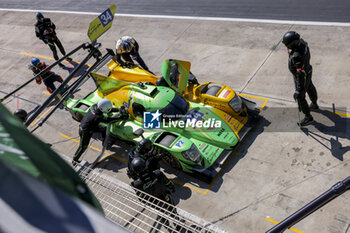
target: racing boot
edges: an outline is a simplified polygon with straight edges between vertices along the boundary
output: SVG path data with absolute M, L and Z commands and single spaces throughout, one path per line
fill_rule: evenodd
M 79 158 L 74 157 L 71 162 L 74 167 L 76 167 L 79 163 L 80 165 L 81 160 L 79 160 Z
M 314 120 L 312 116 L 310 115 L 306 116 L 305 117 L 300 123 L 297 124 L 301 127 L 306 126 L 313 122 Z
M 313 103 L 313 102 L 309 105 L 309 109 L 311 110 L 315 110 L 319 109 L 319 107 L 317 103 Z

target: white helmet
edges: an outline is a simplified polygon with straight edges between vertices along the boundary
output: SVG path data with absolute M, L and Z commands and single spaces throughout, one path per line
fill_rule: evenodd
M 111 101 L 107 99 L 102 99 L 98 102 L 97 106 L 99 110 L 100 109 L 103 113 L 109 113 L 112 109 L 113 107 Z

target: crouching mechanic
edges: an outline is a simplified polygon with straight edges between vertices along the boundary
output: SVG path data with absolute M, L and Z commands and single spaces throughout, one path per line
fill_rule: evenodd
M 143 69 L 153 74 L 149 69 L 141 57 L 139 53 L 139 46 L 137 42 L 133 37 L 127 36 L 123 36 L 117 41 L 116 46 L 116 59 L 119 64 L 124 67 L 131 68 L 134 64 L 133 59 L 136 60 Z
M 148 139 L 142 139 L 135 148 L 131 149 L 131 150 L 128 155 L 128 167 L 127 174 L 130 178 L 135 179 L 137 178 L 137 175 L 135 171 L 133 171 L 131 164 L 134 159 L 137 158 L 141 158 L 145 161 L 147 170 L 151 172 L 152 171 L 159 169 L 160 167 L 159 161 L 161 160 L 162 156 L 159 149 L 155 147 L 153 149 L 153 142 Z
M 58 75 L 50 70 L 43 75 L 36 78 L 36 83 L 39 85 L 43 82 L 46 87 L 47 87 L 47 90 L 51 95 L 56 89 L 54 82 L 57 82 L 62 83 L 63 81 L 62 77 L 59 75 Z M 46 62 L 42 62 L 37 58 L 33 58 L 31 61 L 31 65 L 28 66 L 28 68 L 32 70 L 34 76 L 38 74 L 43 70 L 44 70 L 49 66 L 44 63 Z M 59 99 L 61 96 L 59 93 L 58 95 Z
M 80 162 L 80 158 L 87 148 L 89 144 L 91 138 L 94 132 L 101 132 L 103 141 L 105 140 L 106 132 L 106 128 L 99 125 L 101 122 L 108 123 L 115 120 L 122 119 L 128 119 L 129 116 L 127 111 L 124 106 L 119 109 L 114 108 L 110 100 L 106 99 L 101 99 L 98 103 L 91 106 L 88 112 L 84 117 L 81 122 L 79 128 L 80 144 L 73 158 L 73 163 Z M 112 116 L 110 118 L 103 115 L 111 112 L 116 112 L 118 113 Z
M 169 180 L 159 169 L 152 171 L 148 170 L 146 163 L 143 159 L 139 157 L 135 157 L 130 164 L 131 168 L 135 173 L 137 177 L 130 184 L 135 188 L 142 191 L 163 201 L 164 203 L 152 197 L 147 197 L 144 193 L 136 191 L 137 195 L 144 200 L 148 201 L 147 204 L 149 204 L 156 209 L 160 210 L 166 214 L 170 214 L 170 218 L 171 217 L 179 221 L 179 219 L 176 208 L 173 207 L 174 203 L 171 192 L 175 192 L 175 187 L 172 181 Z M 164 224 L 169 227 L 169 221 L 159 215 L 158 218 Z M 178 229 L 180 226 L 174 223 L 175 228 Z
M 293 75 L 295 85 L 295 89 L 294 98 L 298 103 L 299 111 L 301 111 L 305 114 L 305 118 L 300 122 L 300 126 L 305 126 L 309 124 L 313 121 L 313 117 L 310 113 L 310 110 L 314 110 L 319 108 L 317 101 L 317 92 L 315 87 L 312 82 L 312 67 L 310 64 L 310 51 L 307 42 L 300 38 L 299 34 L 293 31 L 288 31 L 283 37 L 282 41 L 284 45 L 288 48 L 289 58 L 288 65 L 290 71 Z M 311 101 L 310 107 L 305 98 L 306 92 L 309 96 Z

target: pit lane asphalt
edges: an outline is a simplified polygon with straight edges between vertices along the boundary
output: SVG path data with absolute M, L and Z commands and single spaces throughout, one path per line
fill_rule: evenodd
M 76 1 L 72 1 L 32 0 L 0 0 L 0 8 L 32 9 L 33 10 L 58 10 L 88 12 L 102 12 L 112 4 L 116 4 L 118 9 L 116 13 L 128 14 L 165 15 L 188 16 L 221 17 L 230 18 L 241 18 L 264 19 L 282 20 L 303 21 L 343 22 L 350 22 L 350 2 L 347 0 L 339 0 L 331 2 L 324 0 L 295 0 L 291 1 L 271 0 L 266 0 L 262 1 L 256 0 L 190 0 L 178 0 L 174 1 L 152 0 L 117 0 L 104 0 L 96 1 L 92 0 L 84 1 L 80 0 Z
M 234 90 L 241 91 L 245 94 L 270 99 L 262 113 L 264 119 L 256 129 L 248 135 L 237 149 L 216 181 L 208 185 L 182 173 L 166 168 L 166 172 L 181 185 L 177 185 L 176 197 L 179 207 L 214 223 L 231 232 L 264 232 L 274 225 L 265 218 L 279 221 L 299 208 L 338 181 L 349 175 L 350 148 L 347 118 L 326 112 L 334 103 L 337 111 L 342 113 L 342 107 L 347 107 L 349 98 L 348 85 L 350 51 L 347 45 L 350 37 L 349 27 L 315 26 L 229 22 L 219 22 L 195 20 L 147 19 L 123 17 L 118 17 L 110 30 L 100 40 L 104 48 L 113 48 L 117 37 L 127 34 L 135 36 L 141 47 L 140 53 L 151 69 L 159 75 L 161 62 L 168 57 L 192 61 L 192 71 L 201 82 L 215 81 L 231 86 Z M 0 54 L 1 92 L 9 92 L 31 77 L 31 72 L 26 68 L 31 58 L 30 54 L 44 55 L 43 60 L 49 64 L 53 61 L 47 58 L 52 56 L 48 47 L 35 38 L 33 13 L 0 12 L 1 45 Z M 321 112 L 313 113 L 317 124 L 309 127 L 308 135 L 300 131 L 296 125 L 297 113 L 292 97 L 293 93 L 292 78 L 288 71 L 286 50 L 280 43 L 281 36 L 289 29 L 297 30 L 310 43 L 314 73 L 314 81 L 320 97 Z M 295 228 L 304 232 L 345 232 L 350 222 L 350 194 L 347 193 L 337 199 L 295 226 Z M 46 142 L 51 143 L 56 151 L 72 157 L 77 147 L 78 133 L 78 123 L 73 121 L 67 111 L 60 108 L 44 126 L 35 131 L 36 135 Z M 68 51 L 83 42 L 87 41 L 86 33 L 89 22 L 97 16 L 82 15 L 56 14 L 52 13 L 48 15 L 58 27 L 58 35 Z M 17 93 L 20 98 L 10 98 L 4 103 L 12 112 L 18 107 L 32 110 L 48 96 L 43 92 L 45 88 L 34 83 Z M 105 172 L 127 183 L 130 182 L 125 173 L 127 145 L 119 144 L 108 152 L 114 155 L 100 166 Z M 98 155 L 101 148 L 101 142 L 94 139 L 84 158 L 91 161 Z M 89 81 L 75 94 L 78 98 L 84 96 L 93 89 L 93 81 Z M 67 77 L 70 65 L 67 69 L 54 68 L 55 72 Z M 79 62 L 84 55 L 83 51 L 72 57 Z M 255 99 L 260 107 L 266 102 L 261 99 Z M 334 125 L 339 125 L 344 129 L 334 129 Z

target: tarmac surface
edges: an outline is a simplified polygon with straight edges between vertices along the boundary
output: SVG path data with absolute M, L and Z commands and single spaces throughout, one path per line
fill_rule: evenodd
M 159 75 L 162 61 L 168 58 L 173 58 L 191 61 L 191 69 L 200 82 L 213 81 L 225 84 L 246 95 L 262 108 L 261 114 L 263 118 L 254 130 L 250 132 L 232 155 L 222 172 L 211 184 L 204 183 L 179 171 L 164 167 L 168 176 L 176 180 L 176 201 L 179 207 L 217 225 L 230 232 L 264 232 L 274 226 L 274 221 L 280 221 L 328 189 L 337 182 L 349 176 L 350 146 L 349 140 L 350 134 L 349 118 L 350 114 L 347 110 L 349 95 L 348 83 L 350 71 L 349 27 L 292 25 L 175 19 L 116 17 L 112 27 L 99 41 L 106 48 L 114 48 L 116 40 L 123 35 L 133 35 L 139 43 L 141 55 L 152 71 Z M 33 76 L 27 67 L 34 55 L 49 64 L 53 63 L 52 54 L 47 45 L 36 39 L 34 31 L 34 13 L 0 11 L 0 53 L 1 95 L 8 93 Z M 280 39 L 287 30 L 296 30 L 309 43 L 311 50 L 311 63 L 314 69 L 313 80 L 318 92 L 321 110 L 313 113 L 315 123 L 302 132 L 297 126 L 298 116 L 293 96 L 294 89 L 292 77 L 287 68 L 287 52 Z M 294 226 L 295 232 L 348 233 L 350 225 L 350 192 L 347 192 Z M 51 146 L 58 152 L 72 157 L 78 145 L 78 125 L 62 107 L 43 125 L 33 133 Z M 89 23 L 97 16 L 90 15 L 63 14 L 45 14 L 56 24 L 58 36 L 68 51 L 89 40 L 86 34 Z M 29 112 L 42 103 L 48 96 L 44 86 L 32 83 L 3 102 L 12 112 L 17 108 L 23 108 Z M 105 168 L 106 173 L 127 183 L 126 168 L 128 145 L 120 143 L 107 152 L 112 155 L 98 166 Z M 101 141 L 95 139 L 83 158 L 91 162 L 100 153 Z M 90 79 L 74 95 L 80 99 L 93 90 L 94 84 Z M 66 70 L 54 66 L 53 71 L 66 77 L 73 66 L 65 62 Z M 76 61 L 81 61 L 87 52 L 81 51 L 71 57 Z M 37 120 L 29 129 L 36 128 Z M 334 107 L 337 114 L 330 113 Z
M 20 9 L 47 10 L 60 10 L 86 12 L 96 12 L 101 13 L 108 7 L 113 4 L 117 4 L 117 14 L 135 14 L 158 15 L 192 16 L 209 17 L 242 18 L 282 20 L 303 21 L 343 22 L 350 22 L 350 5 L 347 0 L 341 0 L 333 1 L 331 5 L 329 1 L 323 0 L 295 0 L 291 1 L 269 0 L 190 0 L 175 0 L 171 1 L 157 0 L 98 0 L 63 0 L 59 1 L 45 0 L 0 0 L 0 7 Z

